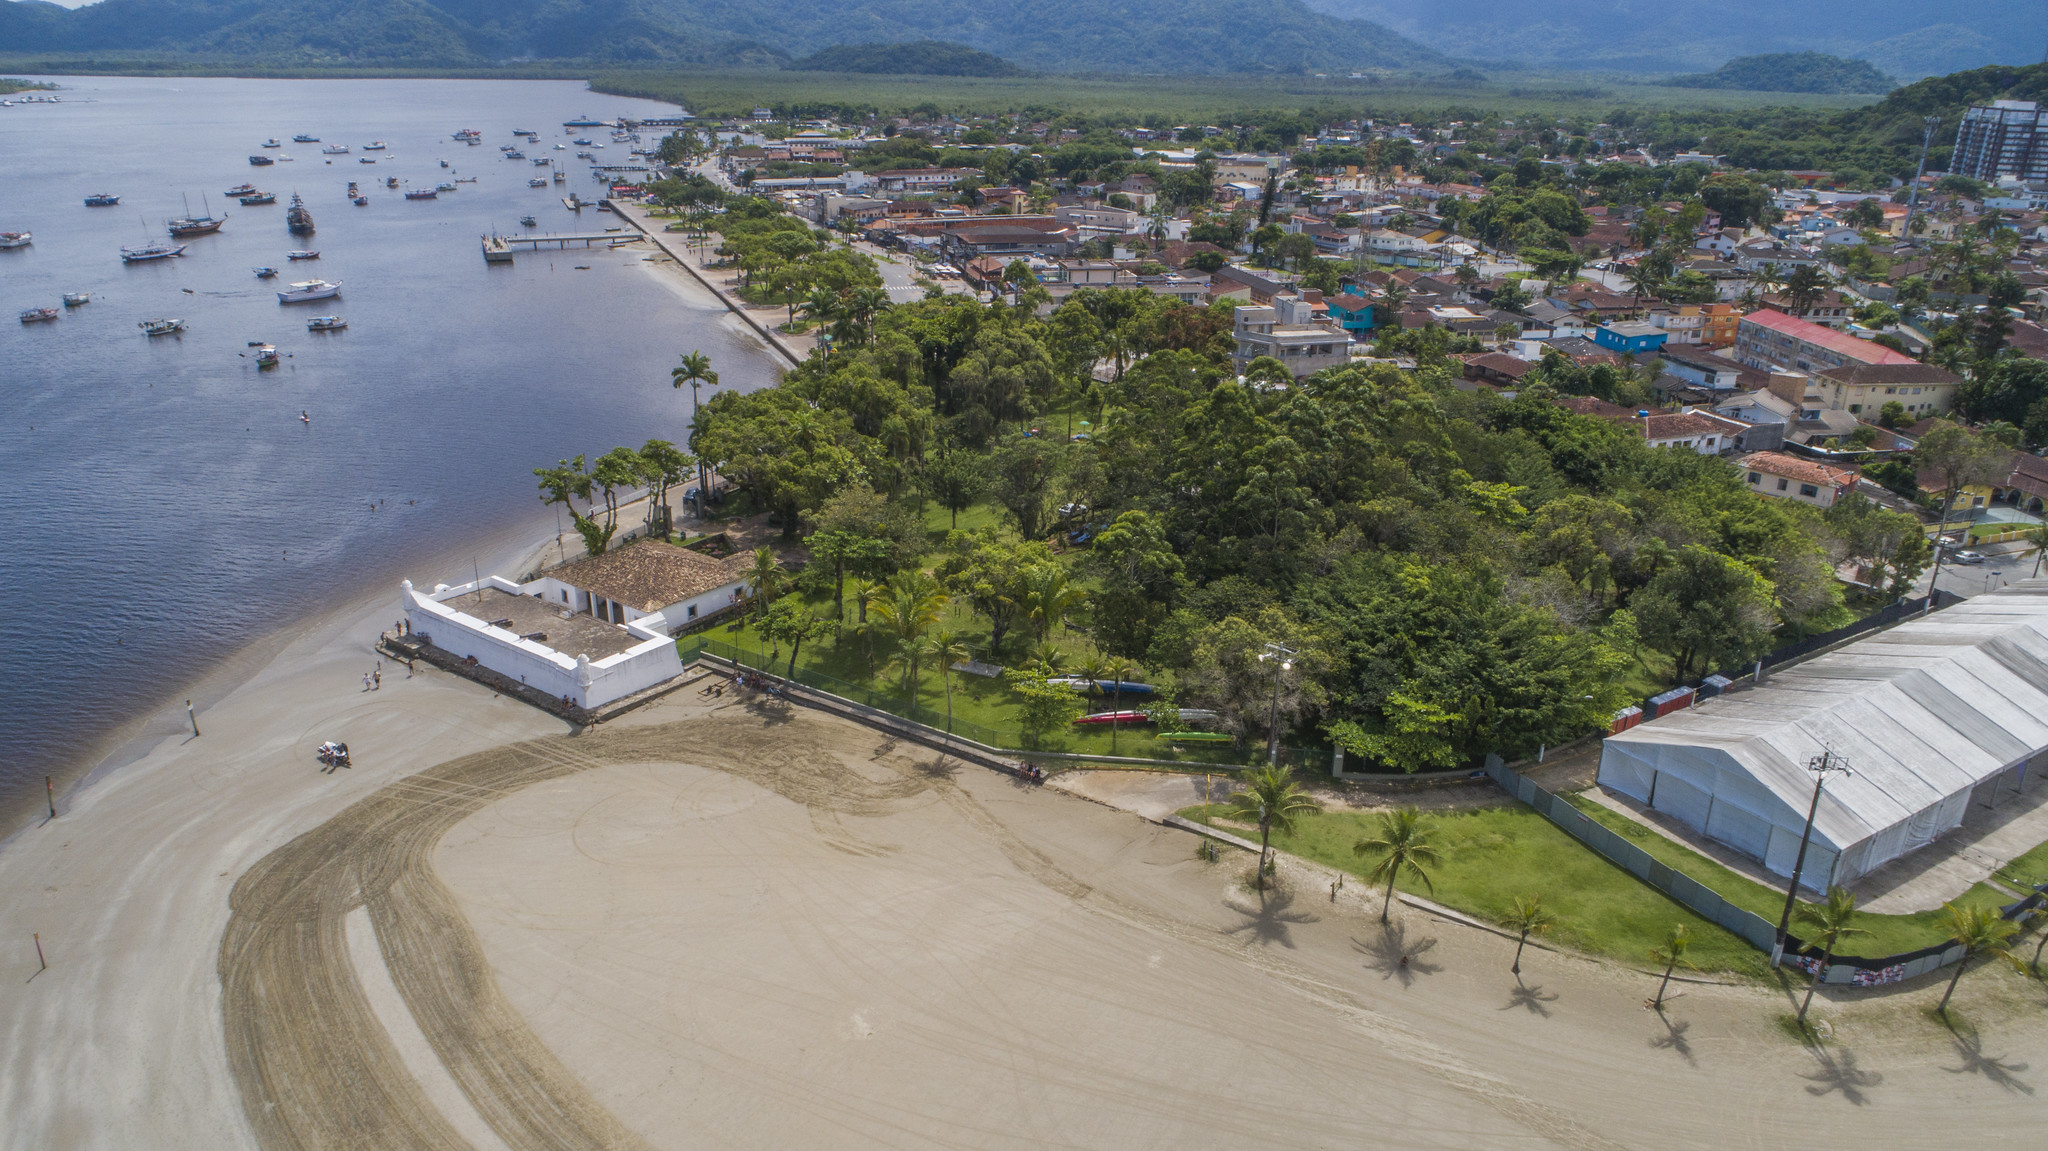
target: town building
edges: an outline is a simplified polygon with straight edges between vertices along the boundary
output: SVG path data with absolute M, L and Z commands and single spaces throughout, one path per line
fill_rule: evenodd
M 2048 114 L 2035 101 L 1997 100 L 1989 104 L 1971 106 L 1963 115 L 1949 166 L 1949 171 L 1992 184 L 2004 176 L 2028 182 L 2048 181 Z
M 1759 310 L 1740 319 L 1731 358 L 1746 366 L 1760 369 L 1791 368 L 1808 372 L 1850 364 L 1910 364 L 1918 362 L 1889 348 L 1775 311 Z
M 1831 467 L 1813 460 L 1778 452 L 1756 452 L 1741 458 L 1737 463 L 1744 473 L 1743 479 L 1751 491 L 1767 497 L 1790 499 L 1826 508 L 1855 488 L 1858 475 L 1853 471 Z
M 1860 415 L 1877 416 L 1887 402 L 1896 402 L 1916 416 L 1948 411 L 1961 378 L 1933 365 L 1911 362 L 1902 364 L 1878 364 L 1850 363 L 1813 372 L 1814 381 L 1826 406 Z
M 1598 346 L 1623 355 L 1653 355 L 1664 346 L 1669 334 L 1663 327 L 1643 321 L 1616 321 L 1600 325 L 1594 331 L 1593 340 Z
M 1837 330 L 1845 330 L 1850 321 L 1850 302 L 1839 292 L 1830 290 L 1822 293 L 1810 303 L 1796 304 L 1789 296 L 1779 293 L 1765 294 L 1760 301 L 1763 308 L 1789 315 L 1806 321 Z
M 1302 378 L 1326 368 L 1348 365 L 1350 337 L 1344 331 L 1316 322 L 1314 312 L 1317 301 L 1300 294 L 1288 293 L 1274 296 L 1271 304 L 1236 307 L 1233 333 L 1238 344 L 1232 360 L 1236 371 L 1242 374 L 1253 359 L 1270 356 L 1284 364 L 1295 378 Z
M 1790 876 L 1800 853 L 1816 785 L 1810 766 L 1824 756 L 1849 771 L 1830 775 L 1814 813 L 1800 883 L 1814 892 L 1850 882 L 1932 842 L 1961 822 L 1967 809 L 2015 797 L 2048 753 L 2048 581 L 2028 580 L 1872 635 L 1772 675 L 1754 690 L 1730 693 L 1605 738 L 1597 783 L 1663 814 L 1694 833 L 1758 860 L 1775 875 Z
M 1737 439 L 1745 428 L 1740 422 L 1706 412 L 1689 410 L 1676 413 L 1651 413 L 1640 420 L 1647 446 L 1680 448 L 1704 455 L 1719 455 L 1735 449 Z

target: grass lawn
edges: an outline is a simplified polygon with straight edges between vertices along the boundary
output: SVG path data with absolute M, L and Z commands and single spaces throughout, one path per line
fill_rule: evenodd
M 1732 903 L 1775 923 L 1783 911 L 1784 891 L 1756 883 L 1622 815 L 1582 797 L 1567 796 L 1574 806 L 1666 865 L 1708 887 Z M 1935 925 L 1938 910 L 1904 915 L 1858 914 L 1856 925 L 1872 934 L 1855 937 L 1847 953 L 1872 957 L 1901 953 L 1936 944 L 1945 936 Z M 1960 905 L 1997 907 L 2012 902 L 2011 897 L 1989 884 L 1977 883 L 1956 901 Z M 2048 867 L 2048 855 L 2043 855 L 2043 865 Z
M 2048 883 L 2048 843 L 2043 843 L 2018 857 L 1997 873 L 1998 877 L 2006 882 L 2025 889 L 2043 883 Z
M 1404 880 L 1397 887 L 1484 919 L 1500 921 L 1517 895 L 1536 894 L 1559 921 L 1550 938 L 1576 950 L 1648 967 L 1647 951 L 1659 945 L 1673 924 L 1688 923 L 1692 929 L 1691 960 L 1703 970 L 1765 975 L 1765 956 L 1734 935 L 1688 911 L 1577 842 L 1526 805 L 1515 802 L 1496 807 L 1431 815 L 1427 823 L 1444 861 L 1432 870 L 1433 889 Z M 1303 818 L 1294 834 L 1274 837 L 1275 846 L 1298 856 L 1347 871 L 1362 881 L 1371 864 L 1352 853 L 1351 845 L 1375 826 L 1379 817 L 1370 813 L 1330 812 Z M 1221 807 L 1194 807 L 1181 814 L 1205 822 Z

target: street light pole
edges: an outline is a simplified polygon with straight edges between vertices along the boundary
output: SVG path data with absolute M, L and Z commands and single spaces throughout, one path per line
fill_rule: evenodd
M 1773 969 L 1780 964 L 1786 946 L 1790 916 L 1793 910 L 1821 794 L 1828 772 L 1839 772 L 1847 776 L 1851 772 L 1846 764 L 1834 759 L 1830 749 L 1824 748 L 1823 754 L 1809 760 L 1807 768 L 1815 774 L 1815 786 L 1804 830 L 1792 873 L 1785 904 L 1777 929 L 1770 962 Z
M 1292 668 L 1292 657 L 1296 654 L 1295 650 L 1276 643 L 1266 643 L 1264 651 L 1257 657 L 1261 661 L 1275 661 L 1274 687 L 1269 715 L 1269 766 L 1276 765 L 1279 747 L 1277 712 L 1282 672 Z

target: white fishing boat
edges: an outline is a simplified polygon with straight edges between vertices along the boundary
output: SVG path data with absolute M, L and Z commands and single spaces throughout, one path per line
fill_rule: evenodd
M 257 193 L 260 189 L 252 183 L 246 182 L 226 190 L 224 194 L 231 197 L 238 197 Z
M 453 134 L 454 139 L 460 141 L 465 141 L 479 139 L 482 137 L 481 131 L 474 129 L 462 129 Z
M 0 232 L 0 249 L 15 249 L 29 246 L 32 241 L 32 232 L 9 232 Z
M 274 267 L 262 266 L 253 269 L 254 275 L 258 278 L 273 278 L 277 276 L 278 272 Z
M 20 313 L 20 321 L 24 324 L 53 321 L 59 317 L 60 313 L 59 308 L 47 306 L 27 309 Z
M 137 247 L 123 247 L 120 254 L 123 261 L 128 263 L 152 261 L 181 256 L 186 249 L 186 245 L 161 242 L 153 242 Z
M 323 155 L 340 155 L 349 154 L 350 150 L 349 146 L 338 144 L 323 147 L 321 151 Z
M 90 302 L 92 295 L 88 292 L 80 292 L 76 293 L 65 293 L 62 298 L 65 307 L 78 307 Z
M 316 250 L 298 250 L 287 252 L 287 259 L 293 261 L 299 261 L 316 260 L 320 258 L 320 252 Z
M 363 146 L 365 151 L 382 151 L 387 149 L 387 143 L 381 140 L 377 140 Z
M 523 152 L 517 151 L 513 151 L 505 154 L 505 158 L 509 160 L 523 160 L 527 158 Z
M 536 178 L 528 180 L 528 186 L 531 188 L 546 188 L 549 183 L 546 179 Z
M 348 328 L 348 321 L 344 318 L 333 316 L 318 316 L 308 320 L 307 327 L 309 332 L 339 331 Z
M 279 353 L 275 346 L 265 343 L 255 343 L 254 357 L 259 370 L 277 367 L 280 361 Z
M 149 336 L 157 336 L 175 333 L 183 330 L 185 323 L 182 319 L 174 318 L 160 318 L 140 321 L 138 326 Z
M 275 138 L 268 138 L 261 146 L 267 149 L 283 147 L 282 142 Z
M 456 184 L 452 182 L 441 182 L 436 185 L 436 192 L 453 192 L 457 190 Z
M 288 290 L 277 292 L 280 304 L 303 302 L 337 297 L 341 286 L 340 282 L 328 282 L 321 279 L 290 284 Z

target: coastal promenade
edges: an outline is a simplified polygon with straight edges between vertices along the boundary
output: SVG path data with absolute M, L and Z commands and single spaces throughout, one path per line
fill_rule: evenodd
M 651 217 L 644 207 L 619 200 L 610 200 L 613 212 L 640 231 L 659 249 L 678 263 L 737 315 L 791 366 L 801 363 L 819 344 L 810 334 L 794 335 L 777 330 L 777 326 L 787 311 L 779 307 L 750 305 L 738 296 L 736 277 L 726 276 L 725 270 L 712 267 L 691 250 L 687 237 L 664 231 L 667 220 Z

